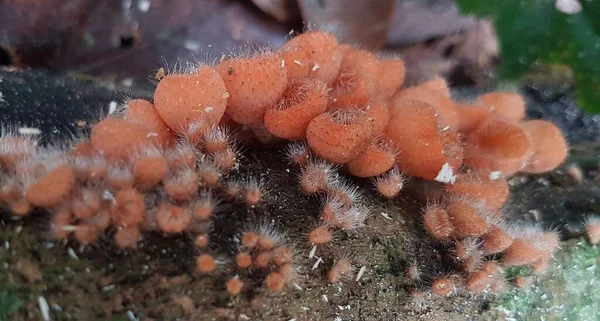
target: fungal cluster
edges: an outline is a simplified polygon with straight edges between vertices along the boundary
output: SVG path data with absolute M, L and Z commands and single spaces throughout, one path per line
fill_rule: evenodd
M 339 43 L 332 35 L 314 30 L 297 36 L 278 49 L 245 56 L 222 57 L 215 65 L 196 65 L 184 71 L 159 71 L 153 101 L 135 99 L 94 125 L 90 137 L 58 146 L 37 146 L 37 139 L 6 130 L 0 139 L 0 202 L 16 216 L 26 216 L 38 207 L 51 212 L 53 236 L 57 238 L 73 238 L 81 244 L 92 244 L 101 234 L 110 234 L 119 248 L 134 248 L 144 233 L 190 234 L 201 253 L 197 258 L 197 270 L 203 274 L 227 268 L 238 272 L 224 283 L 229 294 L 239 295 L 246 281 L 260 276 L 265 289 L 275 292 L 294 285 L 298 271 L 294 250 L 284 235 L 265 223 L 240 231 L 234 253 L 222 260 L 211 253 L 211 223 L 219 202 L 245 202 L 248 207 L 259 206 L 265 190 L 258 179 L 233 180 L 228 175 L 238 170 L 239 145 L 282 147 L 289 160 L 298 167 L 299 192 L 321 196 L 320 224 L 306 231 L 313 257 L 318 246 L 331 241 L 334 230 L 353 230 L 361 227 L 369 212 L 358 187 L 350 183 L 345 174 L 370 179 L 384 198 L 394 198 L 401 190 L 407 176 L 441 185 L 444 190 L 423 209 L 423 222 L 427 232 L 454 252 L 458 272 L 425 281 L 434 294 L 445 295 L 460 287 L 471 292 L 500 291 L 504 285 L 500 267 L 529 264 L 540 270 L 546 265 L 558 243 L 558 235 L 533 226 L 515 226 L 504 221 L 501 209 L 510 193 L 506 178 L 518 172 L 537 173 L 553 170 L 564 160 L 568 148 L 557 126 L 541 120 L 525 120 L 525 102 L 519 94 L 503 92 L 488 93 L 469 103 L 452 101 L 446 81 L 438 77 L 415 87 L 403 88 L 404 64 L 400 58 L 379 58 L 375 54 Z M 339 282 L 353 274 L 353 264 L 348 257 L 340 257 L 328 274 L 329 282 Z M 407 276 L 422 284 L 420 267 L 412 267 Z

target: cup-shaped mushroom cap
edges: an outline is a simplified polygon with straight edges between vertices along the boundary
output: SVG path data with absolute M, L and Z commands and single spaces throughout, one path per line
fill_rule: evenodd
M 522 96 L 517 93 L 501 92 L 492 92 L 479 96 L 479 104 L 491 111 L 492 115 L 514 121 L 522 120 L 525 116 L 525 102 Z
M 163 140 L 159 137 L 154 135 L 148 129 L 135 124 L 130 123 L 123 119 L 115 118 L 106 118 L 93 127 L 91 135 L 91 142 L 94 149 L 100 152 L 108 159 L 118 161 L 127 161 L 132 155 L 132 154 L 144 146 L 158 146 Z
M 182 130 L 188 126 L 191 122 L 202 120 L 210 124 L 217 124 L 223 115 L 228 99 L 228 94 L 221 76 L 212 67 L 204 66 L 197 70 L 195 74 L 175 74 L 164 77 L 158 84 L 154 94 L 154 105 L 157 112 L 171 130 L 178 134 L 183 134 Z
M 362 108 L 365 112 L 373 121 L 373 136 L 376 137 L 384 134 L 386 129 L 389 122 L 389 101 L 376 99 L 371 101 L 369 104 Z
M 402 100 L 395 102 L 390 108 L 390 119 L 387 130 L 387 135 L 393 142 L 399 154 L 396 158 L 399 169 L 406 174 L 429 180 L 435 180 L 439 173 L 445 168 L 452 170 L 456 174 L 462 163 L 462 149 L 460 141 L 456 132 L 441 125 L 437 110 L 432 105 L 422 101 Z
M 498 171 L 505 175 L 511 175 L 522 169 L 531 153 L 532 148 L 532 144 L 528 134 L 523 127 L 516 123 L 506 120 L 498 118 L 491 118 L 486 121 L 468 135 L 465 141 L 465 164 L 482 174 Z
M 282 98 L 277 104 L 272 106 L 266 111 L 264 121 L 265 126 L 270 133 L 278 137 L 293 140 L 301 140 L 305 138 L 306 134 L 306 129 L 310 121 L 327 110 L 327 85 L 321 81 L 317 79 L 304 78 L 304 79 L 291 80 Z
M 379 61 L 373 53 L 366 51 L 353 48 L 347 45 L 341 45 L 340 49 L 343 53 L 342 63 L 339 74 L 332 86 L 330 94 L 330 107 L 335 108 L 343 108 L 349 106 L 366 106 L 374 93 L 375 80 Z
M 141 99 L 133 99 L 127 104 L 127 108 L 125 112 L 124 119 L 131 123 L 139 125 L 145 128 L 151 132 L 151 134 L 155 134 L 160 140 L 162 146 L 172 146 L 175 142 L 175 137 L 173 133 L 166 124 L 158 113 L 155 107 L 151 102 Z
M 567 144 L 559 128 L 553 124 L 542 120 L 523 121 L 521 124 L 528 134 L 532 143 L 532 152 L 523 169 L 524 172 L 533 173 L 540 173 L 553 170 L 561 164 L 567 156 L 568 150 Z
M 353 175 L 359 177 L 371 177 L 383 174 L 394 166 L 396 154 L 392 143 L 386 138 L 379 138 L 372 141 L 364 151 L 357 157 L 346 164 L 349 172 Z
M 310 31 L 302 34 L 292 39 L 281 47 L 280 52 L 287 70 L 288 79 L 307 78 L 312 78 L 320 80 L 330 86 L 338 75 L 342 61 L 342 57 L 336 37 L 331 34 L 320 31 Z
M 390 98 L 398 92 L 404 83 L 405 75 L 405 66 L 403 61 L 398 58 L 391 58 L 387 59 L 380 59 L 377 65 L 374 87 L 375 95 L 376 95 L 385 99 Z
M 347 108 L 328 111 L 314 118 L 309 124 L 307 130 L 307 141 L 310 148 L 317 156 L 333 163 L 344 164 L 355 158 L 366 149 L 372 136 L 373 125 L 371 119 L 362 110 L 355 108 Z
M 280 100 L 284 93 L 288 82 L 286 69 L 281 56 L 277 54 L 269 53 L 265 53 L 249 58 L 233 58 L 222 62 L 216 67 L 217 71 L 221 76 L 229 94 L 226 112 L 236 123 L 249 125 L 262 123 L 265 112 L 268 107 L 274 105 Z
M 393 98 L 396 104 L 404 104 L 408 101 L 422 101 L 431 105 L 440 113 L 440 121 L 443 126 L 444 127 L 448 126 L 456 131 L 458 127 L 459 120 L 456 108 L 454 103 L 448 96 L 447 98 L 445 92 L 435 86 L 427 86 L 428 82 L 418 86 L 410 87 L 402 90 Z
M 479 177 L 473 174 L 459 174 L 455 184 L 446 186 L 446 189 L 449 194 L 453 196 L 462 197 L 475 201 L 482 201 L 487 207 L 494 208 L 500 208 L 507 200 L 509 193 L 509 188 L 508 183 L 505 178 L 500 177 L 493 180 L 487 177 Z
M 458 131 L 462 133 L 468 134 L 475 129 L 488 118 L 491 116 L 491 112 L 486 108 L 480 106 L 469 104 L 457 104 L 455 105 L 459 121 L 458 126 Z

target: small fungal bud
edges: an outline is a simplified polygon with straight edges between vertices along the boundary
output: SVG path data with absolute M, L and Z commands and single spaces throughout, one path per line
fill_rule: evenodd
M 72 217 L 69 207 L 62 206 L 52 216 L 51 225 L 52 231 L 52 235 L 54 239 L 65 239 L 69 236 L 70 232 L 64 227 L 70 225 Z
M 482 238 L 483 248 L 483 254 L 487 255 L 499 253 L 507 249 L 512 243 L 512 239 L 501 227 L 497 226 L 493 226 Z
M 187 125 L 191 121 L 201 119 L 212 125 L 218 123 L 224 113 L 228 100 L 226 95 L 224 95 L 227 91 L 226 86 L 221 77 L 214 68 L 203 66 L 193 74 L 181 75 L 174 74 L 168 75 L 161 79 L 156 88 L 154 95 L 154 102 L 156 110 L 168 127 L 178 135 L 184 134 L 181 131 L 182 125 Z
M 482 209 L 472 206 L 465 202 L 455 201 L 448 204 L 447 209 L 454 227 L 454 235 L 459 238 L 483 236 L 489 229 L 489 224 L 484 218 L 481 211 Z
M 202 139 L 202 145 L 205 151 L 209 154 L 213 154 L 217 152 L 222 151 L 226 149 L 230 146 L 230 141 L 231 137 L 227 130 L 220 126 L 213 126 L 203 134 Z
M 105 160 L 103 157 L 96 155 L 89 156 L 74 156 L 72 159 L 73 165 L 75 169 L 78 180 L 85 183 L 97 183 L 105 179 L 108 171 L 108 168 Z
M 598 217 L 590 216 L 586 219 L 585 224 L 585 231 L 587 235 L 588 239 L 591 244 L 598 244 L 600 241 L 600 218 Z
M 224 189 L 225 196 L 230 200 L 232 201 L 236 201 L 240 197 L 243 190 L 242 184 L 237 180 L 230 180 L 225 184 Z
M 584 176 L 583 172 L 580 167 L 577 164 L 573 163 L 569 164 L 566 168 L 568 176 L 572 178 L 575 182 L 580 183 L 584 180 Z
M 71 210 L 74 216 L 81 219 L 91 218 L 100 208 L 101 202 L 100 197 L 97 192 L 87 188 L 83 188 L 78 191 L 77 195 L 71 202 Z
M 19 216 L 26 216 L 30 214 L 33 210 L 32 206 L 26 198 L 22 197 L 18 199 L 10 202 L 9 203 L 9 208 L 12 213 Z
M 238 295 L 241 291 L 243 286 L 243 282 L 236 275 L 236 277 L 229 279 L 226 284 L 226 288 L 228 293 L 232 295 Z
M 209 240 L 209 235 L 205 233 L 201 233 L 197 235 L 194 241 L 194 245 L 198 247 L 199 248 L 204 248 L 208 246 Z
M 205 221 L 209 219 L 213 216 L 217 202 L 217 201 L 213 199 L 212 193 L 208 192 L 205 192 L 198 198 L 192 203 L 191 211 L 194 218 L 200 221 Z
M 97 227 L 91 224 L 85 223 L 81 223 L 76 226 L 74 233 L 75 238 L 80 244 L 85 245 L 91 244 L 93 242 L 99 237 L 100 231 Z
M 213 256 L 212 256 L 208 254 L 202 254 L 197 258 L 196 263 L 197 268 L 200 272 L 207 273 L 213 272 L 216 268 L 217 267 L 217 263 Z
M 114 235 L 114 240 L 117 246 L 122 249 L 131 248 L 136 248 L 137 244 L 141 237 L 140 232 L 137 226 L 133 226 L 131 227 L 121 228 L 117 230 L 117 231 Z
M 132 188 L 135 183 L 135 179 L 132 170 L 126 165 L 121 163 L 121 164 L 116 165 L 108 167 L 107 179 L 107 183 L 113 191 L 117 191 L 128 188 Z
M 269 107 L 265 113 L 264 124 L 267 130 L 275 136 L 289 140 L 300 140 L 306 137 L 306 130 L 309 123 L 316 117 L 326 111 L 328 99 L 327 96 L 327 85 L 319 80 L 315 79 L 306 78 L 291 81 L 281 99 L 278 103 Z
M 512 281 L 515 286 L 522 289 L 528 287 L 531 283 L 531 279 L 527 277 L 517 276 Z
M 243 252 L 239 252 L 236 256 L 236 263 L 239 268 L 248 268 L 251 266 L 252 262 L 252 257 L 249 252 L 241 251 Z
M 543 274 L 548 270 L 549 264 L 549 259 L 544 257 L 542 257 L 534 262 L 530 265 L 533 273 L 539 275 Z
M 330 181 L 327 188 L 327 195 L 337 199 L 346 206 L 350 206 L 357 203 L 362 199 L 362 195 L 358 186 L 354 185 L 348 181 L 341 178 L 340 176 L 335 179 Z
M 272 272 L 267 275 L 267 276 L 264 281 L 264 283 L 268 290 L 269 290 L 273 292 L 281 292 L 283 289 L 285 285 L 285 278 L 280 273 L 276 272 Z
M 226 174 L 230 172 L 237 167 L 238 163 L 238 155 L 236 151 L 230 147 L 226 148 L 226 149 L 216 152 L 212 155 L 214 164 L 218 167 L 220 171 Z
M 361 205 L 354 205 L 339 212 L 335 220 L 338 223 L 334 225 L 344 230 L 354 230 L 362 226 L 363 226 L 364 221 L 368 216 L 370 212 L 369 208 L 365 206 Z
M 220 170 L 212 161 L 208 160 L 204 160 L 199 162 L 197 168 L 197 174 L 199 178 L 201 183 L 205 186 L 211 188 L 217 187 L 221 178 L 221 174 Z
M 492 261 L 488 261 L 483 263 L 480 269 L 470 275 L 466 281 L 466 288 L 471 292 L 477 293 L 481 293 L 487 290 L 491 290 L 492 286 L 495 283 L 494 280 L 499 277 L 497 276 L 499 269 L 496 263 Z M 499 286 L 496 283 L 495 287 Z
M 432 286 L 432 293 L 439 296 L 446 296 L 450 294 L 454 291 L 455 287 L 454 283 L 451 278 L 438 278 L 433 281 Z
M 260 183 L 256 178 L 250 178 L 244 182 L 244 186 L 245 202 L 248 207 L 253 207 L 259 204 L 263 194 L 262 187 Z
M 332 237 L 331 233 L 326 225 L 321 225 L 312 230 L 309 234 L 308 238 L 310 243 L 313 244 L 323 244 L 327 243 L 331 241 Z
M 288 159 L 289 163 L 298 166 L 303 166 L 307 164 L 310 157 L 310 150 L 307 145 L 305 141 L 298 142 L 291 142 L 285 147 L 284 152 L 285 157 Z
M 250 249 L 254 248 L 258 243 L 259 236 L 254 232 L 249 231 L 249 232 L 244 233 L 244 234 L 241 241 L 243 246 Z
M 111 226 L 111 208 L 110 207 L 106 208 L 101 208 L 95 215 L 85 221 L 92 224 L 99 228 L 102 232 L 103 231 L 107 229 Z
M 143 195 L 133 188 L 129 188 L 118 191 L 115 197 L 111 209 L 111 217 L 116 226 L 127 227 L 134 226 L 141 222 L 144 215 L 145 207 Z
M 51 170 L 43 177 L 28 187 L 25 192 L 25 196 L 31 205 L 39 207 L 53 207 L 58 205 L 71 191 L 75 182 L 75 171 L 68 164 L 64 164 Z
M 183 168 L 172 173 L 167 176 L 164 181 L 163 184 L 165 191 L 169 196 L 175 200 L 180 201 L 187 201 L 193 198 L 196 194 L 198 190 L 198 176 L 194 170 L 190 168 Z
M 258 237 L 257 244 L 258 248 L 259 248 L 263 250 L 270 250 L 274 248 L 277 243 L 275 239 L 272 237 L 268 235 L 263 234 L 259 234 Z
M 420 281 L 422 277 L 422 273 L 419 264 L 415 263 L 412 263 L 407 266 L 404 272 L 404 275 L 410 280 L 414 282 L 416 282 Z
M 361 154 L 346 164 L 348 170 L 353 176 L 362 177 L 371 177 L 380 175 L 391 169 L 394 165 L 397 153 L 394 148 L 392 143 L 387 139 L 379 138 L 372 141 Z
M 543 255 L 540 251 L 523 239 L 515 238 L 510 246 L 504 251 L 504 255 L 502 259 L 502 263 L 506 266 L 511 266 L 524 265 L 532 263 L 539 259 Z
M 271 260 L 275 265 L 280 266 L 284 265 L 285 264 L 292 263 L 294 254 L 292 249 L 289 247 L 285 246 L 281 246 L 276 248 L 272 251 L 272 256 Z
M 317 156 L 333 163 L 342 164 L 347 163 L 355 158 L 366 149 L 372 137 L 373 127 L 371 119 L 361 110 L 354 108 L 346 108 L 328 111 L 322 114 L 313 119 L 309 124 L 306 132 L 307 142 L 311 149 Z
M 175 148 L 170 150 L 166 153 L 166 157 L 169 164 L 169 168 L 174 171 L 185 168 L 195 168 L 196 164 L 196 151 L 193 145 L 185 141 L 181 142 L 181 140 L 175 147 Z
M 172 204 L 166 203 L 162 203 L 158 208 L 156 215 L 156 224 L 163 232 L 168 233 L 180 233 L 190 225 L 191 221 L 191 216 L 189 212 L 184 208 Z
M 426 231 L 433 237 L 438 240 L 443 241 L 449 241 L 453 234 L 454 234 L 455 228 L 452 221 L 448 211 L 439 205 L 430 205 L 425 208 L 423 216 L 423 221 Z
M 312 194 L 318 192 L 327 190 L 329 186 L 329 183 L 334 176 L 335 172 L 335 167 L 330 163 L 323 161 L 310 161 L 306 165 L 302 167 L 299 179 L 300 179 L 300 185 L 304 193 L 308 194 Z
M 136 185 L 140 190 L 151 190 L 161 182 L 165 176 L 168 170 L 168 161 L 161 155 L 154 156 L 150 156 L 141 158 L 135 161 L 133 169 L 133 173 Z
M 466 238 L 457 242 L 455 250 L 455 254 L 457 259 L 462 261 L 466 261 L 471 258 L 476 257 L 480 257 L 481 255 L 480 243 L 477 238 Z
M 333 226 L 337 226 L 340 222 L 338 221 L 338 217 L 341 217 L 346 209 L 344 204 L 336 198 L 329 196 L 322 201 L 323 204 L 321 214 L 321 219 L 327 224 Z
M 271 261 L 273 256 L 272 252 L 268 251 L 263 251 L 265 252 L 260 252 L 256 257 L 254 262 L 256 266 L 260 268 L 264 268 L 268 267 L 268 266 Z
M 248 58 L 235 58 L 226 60 L 220 63 L 216 68 L 224 82 L 230 96 L 227 101 L 227 108 L 225 111 L 236 123 L 248 125 L 262 123 L 266 108 L 277 103 L 284 93 L 288 83 L 286 67 L 281 64 L 282 58 L 279 54 L 265 53 Z
M 352 278 L 352 266 L 350 260 L 346 258 L 344 258 L 337 261 L 334 265 L 328 272 L 328 281 L 331 283 L 336 283 L 340 282 L 343 278 Z

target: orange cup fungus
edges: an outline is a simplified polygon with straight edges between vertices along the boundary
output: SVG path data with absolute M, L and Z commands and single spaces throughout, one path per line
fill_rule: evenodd
M 420 101 L 408 101 L 395 102 L 391 108 L 390 121 L 387 131 L 387 135 L 391 139 L 399 153 L 396 159 L 399 169 L 409 175 L 418 177 L 428 180 L 435 180 L 444 166 L 448 167 L 456 173 L 462 164 L 462 148 L 457 133 L 452 130 L 440 126 L 440 120 L 436 109 L 430 104 Z
M 326 111 L 327 107 L 327 88 L 326 84 L 316 79 L 306 79 L 297 80 L 291 81 L 281 99 L 278 103 L 272 106 L 265 112 L 264 121 L 265 126 L 270 133 L 278 137 L 290 140 L 303 140 L 306 136 L 306 129 L 311 120 Z
M 492 92 L 480 96 L 478 103 L 489 110 L 493 116 L 512 121 L 517 121 L 522 120 L 525 116 L 525 102 L 521 95 L 516 93 L 500 92 Z
M 338 43 L 334 36 L 324 32 L 316 31 L 312 31 L 300 35 L 292 39 L 282 46 L 280 50 L 288 74 L 288 78 L 292 79 L 303 78 L 310 78 L 317 79 L 330 86 L 338 75 L 342 60 L 342 53 L 338 48 Z
M 373 140 L 361 154 L 346 164 L 348 171 L 353 175 L 359 177 L 371 177 L 383 174 L 384 173 L 394 166 L 396 154 L 391 142 L 380 140 Z
M 229 95 L 224 82 L 219 73 L 213 68 L 206 66 L 202 66 L 194 74 L 178 74 L 168 75 L 161 79 L 155 90 L 154 97 L 154 104 L 159 115 L 170 129 L 180 135 L 185 134 L 185 128 L 191 123 L 195 121 L 204 121 L 208 125 L 217 124 L 225 111 Z
M 553 170 L 563 162 L 567 155 L 568 151 L 568 147 L 559 129 L 554 124 L 541 120 L 522 121 L 521 125 L 529 135 L 531 141 L 532 151 L 522 171 L 529 173 L 540 173 Z
M 126 110 L 125 109 L 124 119 L 129 122 L 140 126 L 147 130 L 149 135 L 157 137 L 157 141 L 159 142 L 159 146 L 172 146 L 175 142 L 173 133 L 158 113 L 154 105 L 146 100 L 140 99 L 135 99 L 128 102 Z
M 320 193 L 323 204 L 321 218 L 324 223 L 307 232 L 311 245 L 331 243 L 336 229 L 354 229 L 362 225 L 371 210 L 361 203 L 361 190 L 337 173 L 339 163 L 353 176 L 370 177 L 381 195 L 392 199 L 402 190 L 406 175 L 446 184 L 439 189 L 439 198 L 422 213 L 425 230 L 434 238 L 454 247 L 462 272 L 437 278 L 430 284 L 435 295 L 448 295 L 461 285 L 473 292 L 494 291 L 505 288 L 495 263 L 484 259 L 493 254 L 504 266 L 530 265 L 537 271 L 543 271 L 559 241 L 556 234 L 528 227 L 518 229 L 504 224 L 500 209 L 510 195 L 506 177 L 519 171 L 538 173 L 555 169 L 566 157 L 568 147 L 558 127 L 543 120 L 525 120 L 525 101 L 516 93 L 487 93 L 471 105 L 453 102 L 447 83 L 439 77 L 403 90 L 405 65 L 400 59 L 379 59 L 373 53 L 339 44 L 331 34 L 312 30 L 289 41 L 280 50 L 221 61 L 217 67 L 201 66 L 192 73 L 167 75 L 157 84 L 153 102 L 140 99 L 130 100 L 124 112 L 102 120 L 93 127 L 89 141 L 81 141 L 68 151 L 37 148 L 37 141 L 8 132 L 0 138 L 0 164 L 4 170 L 0 190 L 0 204 L 16 215 L 29 215 L 35 206 L 52 210 L 52 233 L 55 238 L 73 237 L 82 244 L 91 244 L 106 231 L 114 231 L 114 241 L 119 248 L 134 248 L 146 231 L 160 231 L 168 234 L 185 233 L 196 247 L 206 249 L 213 243 L 212 222 L 221 197 L 253 207 L 260 205 L 266 190 L 257 180 L 233 180 L 226 177 L 240 165 L 237 143 L 230 140 L 233 131 L 239 141 L 257 146 L 275 146 L 285 140 L 295 141 L 287 148 L 286 157 L 300 168 L 299 185 L 306 194 Z M 232 296 L 242 292 L 245 278 L 260 270 L 265 288 L 278 293 L 296 277 L 293 248 L 284 242 L 284 234 L 261 225 L 256 231 L 246 231 L 240 238 L 234 266 L 241 276 L 230 277 L 224 285 Z M 346 257 L 337 261 L 326 275 L 333 284 L 353 275 L 352 262 Z M 223 264 L 210 254 L 201 254 L 196 261 L 198 271 L 210 274 Z M 590 219 L 586 228 L 592 243 L 600 242 L 599 219 Z M 412 279 L 417 282 L 421 272 L 415 263 Z
M 334 163 L 343 164 L 348 162 L 357 157 L 368 145 L 372 135 L 373 125 L 369 117 L 362 111 L 358 109 L 353 108 L 349 109 L 338 109 L 324 113 L 318 116 L 311 121 L 308 126 L 306 135 L 308 144 L 316 155 L 326 160 Z
M 222 62 L 215 68 L 224 82 L 229 96 L 227 103 L 226 113 L 237 123 L 249 125 L 262 123 L 265 112 L 268 107 L 276 104 L 283 95 L 287 87 L 288 82 L 286 70 L 281 56 L 273 53 L 266 53 L 248 58 L 233 58 Z
M 486 121 L 468 135 L 465 141 L 466 145 L 465 152 L 465 164 L 478 172 L 483 173 L 499 172 L 505 175 L 512 175 L 523 168 L 531 153 L 532 147 L 530 136 L 524 128 L 518 124 L 503 119 L 493 118 Z

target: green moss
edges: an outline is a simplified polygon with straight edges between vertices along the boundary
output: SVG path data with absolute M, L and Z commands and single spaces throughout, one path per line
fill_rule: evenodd
M 592 320 L 600 320 L 600 246 L 592 246 L 584 240 L 572 240 L 564 244 L 557 254 L 556 259 L 548 274 L 536 279 L 533 284 L 525 289 L 513 289 L 501 297 L 496 304 L 496 311 L 515 320 L 579 320 L 583 321 Z M 508 269 L 506 275 L 510 277 L 525 275 L 527 271 L 520 269 Z
M 10 315 L 21 307 L 22 302 L 17 292 L 13 290 L 7 289 L 0 289 L 0 321 L 10 320 Z

